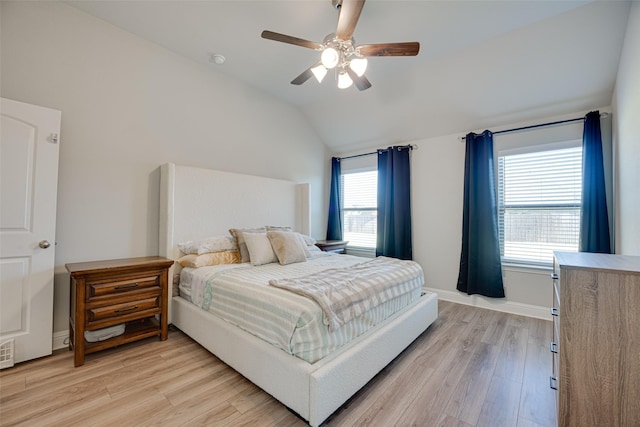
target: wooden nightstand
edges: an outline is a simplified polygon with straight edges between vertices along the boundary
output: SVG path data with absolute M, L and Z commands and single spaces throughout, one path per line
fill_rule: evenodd
M 323 241 L 318 241 L 314 244 L 323 251 L 327 252 L 338 253 L 346 253 L 346 247 L 349 241 L 331 240 L 325 240 Z
M 74 363 L 76 367 L 84 364 L 85 355 L 108 348 L 156 335 L 162 340 L 166 340 L 168 333 L 167 315 L 168 295 L 168 271 L 174 261 L 160 257 L 142 257 L 135 258 L 66 264 L 66 268 L 70 274 L 69 350 L 74 349 Z M 85 339 L 85 332 L 125 323 L 125 332 L 121 335 L 101 341 L 89 342 Z

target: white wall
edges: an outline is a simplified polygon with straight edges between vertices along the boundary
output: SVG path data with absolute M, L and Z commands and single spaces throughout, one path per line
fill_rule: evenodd
M 614 140 L 616 153 L 617 219 L 618 225 L 616 236 L 616 253 L 631 255 L 640 255 L 640 74 L 640 2 L 635 1 L 631 7 L 625 40 L 618 71 L 617 81 L 612 104 L 614 111 Z
M 54 331 L 64 333 L 68 327 L 68 277 L 63 265 L 70 262 L 152 255 L 158 254 L 159 165 L 170 162 L 311 183 L 312 235 L 322 239 L 326 227 L 325 196 L 327 149 L 297 110 L 259 91 L 59 2 L 2 2 L 1 6 L 1 96 L 62 111 L 58 199 Z
M 458 139 L 471 130 L 462 130 L 456 134 L 434 138 L 410 141 L 419 147 L 411 153 L 413 244 L 414 259 L 424 268 L 426 286 L 437 292 L 442 299 L 504 311 L 549 319 L 549 308 L 552 304 L 552 288 L 549 269 L 536 269 L 504 266 L 503 271 L 506 299 L 496 299 L 475 295 L 469 296 L 456 290 L 460 258 L 462 231 L 462 206 L 463 202 L 465 147 Z M 548 143 L 582 138 L 582 123 L 542 128 L 525 132 L 494 136 L 494 147 L 528 145 L 535 143 Z M 588 111 L 579 111 L 573 114 L 551 117 L 532 123 L 513 123 L 490 129 L 494 131 L 539 123 L 583 117 Z M 603 129 L 603 140 L 607 140 L 606 132 L 610 118 L 602 121 Z M 608 107 L 598 108 L 602 113 L 610 111 Z M 373 151 L 374 146 L 361 152 Z M 344 156 L 359 152 L 340 154 Z

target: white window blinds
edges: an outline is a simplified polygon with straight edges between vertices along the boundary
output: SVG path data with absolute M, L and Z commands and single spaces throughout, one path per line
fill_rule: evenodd
M 342 175 L 341 184 L 342 185 L 341 192 L 343 199 L 343 239 L 349 241 L 348 246 L 353 247 L 372 248 L 376 248 L 377 220 L 377 170 L 372 171 L 348 173 Z
M 575 147 L 534 152 L 524 154 L 498 155 L 498 207 L 499 231 L 501 254 L 505 262 L 544 264 L 553 263 L 553 250 L 570 251 L 577 251 L 579 238 L 581 191 L 582 147 Z

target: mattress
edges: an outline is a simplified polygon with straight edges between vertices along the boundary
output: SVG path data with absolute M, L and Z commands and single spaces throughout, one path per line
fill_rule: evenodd
M 312 364 L 341 347 L 368 330 L 404 308 L 417 302 L 423 292 L 422 287 L 424 280 L 422 275 L 413 279 L 417 284 L 411 291 L 380 304 L 331 333 L 323 320 L 321 307 L 311 299 L 268 285 L 269 280 L 301 277 L 331 268 L 348 267 L 371 259 L 339 254 L 321 253 L 304 262 L 282 266 L 276 263 L 253 267 L 247 263 L 183 269 L 180 278 L 180 295 L 199 307 L 239 327 L 288 353 Z

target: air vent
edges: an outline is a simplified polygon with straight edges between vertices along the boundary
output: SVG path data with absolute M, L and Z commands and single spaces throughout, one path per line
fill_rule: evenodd
M 0 343 L 0 369 L 8 368 L 14 366 L 14 340 L 10 338 L 10 340 Z

